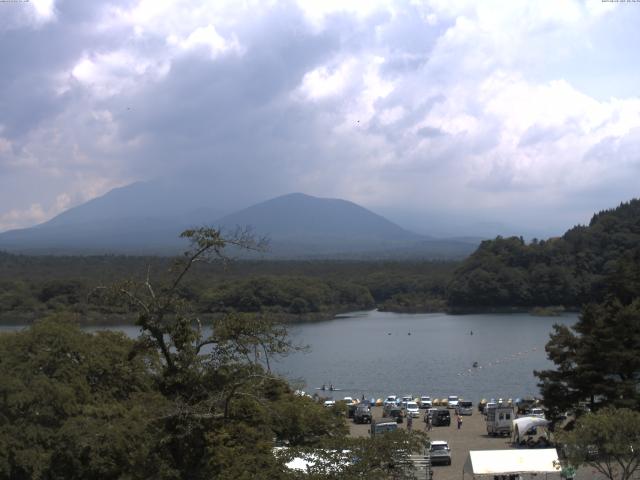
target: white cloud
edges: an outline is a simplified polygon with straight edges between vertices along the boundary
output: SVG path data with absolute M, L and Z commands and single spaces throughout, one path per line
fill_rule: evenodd
M 51 217 L 40 204 L 36 203 L 31 205 L 28 209 L 24 210 L 13 209 L 0 214 L 0 231 L 15 229 L 30 226 L 44 221 Z
M 354 15 L 358 18 L 362 19 L 378 11 L 393 11 L 395 2 L 388 0 L 369 0 L 365 1 L 357 0 L 297 0 L 298 7 L 302 9 L 307 19 L 315 29 L 320 30 L 326 27 L 327 16 L 338 13 L 344 13 Z
M 37 20 L 42 23 L 53 20 L 55 17 L 55 0 L 30 0 L 30 2 L 33 6 L 33 7 Z
M 213 25 L 210 24 L 205 27 L 199 27 L 192 32 L 183 40 L 179 40 L 175 35 L 171 35 L 168 39 L 169 45 L 178 45 L 183 49 L 187 50 L 203 46 L 209 49 L 211 58 L 214 59 L 220 55 L 229 52 L 234 52 L 242 55 L 244 50 L 238 41 L 236 36 L 232 35 L 230 39 L 225 39 L 218 33 Z
M 313 100 L 317 100 L 342 94 L 347 87 L 349 83 L 353 81 L 353 77 L 356 73 L 357 64 L 357 60 L 353 58 L 349 58 L 332 68 L 326 65 L 321 66 L 305 74 L 300 89 L 302 94 L 306 97 Z
M 72 78 L 91 90 L 99 98 L 111 97 L 120 94 L 126 89 L 134 90 L 141 87 L 144 79 L 156 81 L 167 75 L 169 68 L 169 63 L 160 58 L 156 61 L 137 56 L 132 52 L 124 50 L 117 50 L 105 53 L 98 53 L 83 56 L 72 69 L 70 73 Z M 67 83 L 61 90 L 63 92 L 68 91 L 70 87 Z
M 0 191 L 2 225 L 33 222 L 126 181 L 182 168 L 223 173 L 236 180 L 255 175 L 265 186 L 255 196 L 296 190 L 349 198 L 377 205 L 441 205 L 446 196 L 452 204 L 504 208 L 536 193 L 547 203 L 565 201 L 595 187 L 612 192 L 618 182 L 631 182 L 640 118 L 640 96 L 619 95 L 613 82 L 607 99 L 597 98 L 580 89 L 571 78 L 599 74 L 592 65 L 570 63 L 580 54 L 620 55 L 633 44 L 613 50 L 591 37 L 628 15 L 640 18 L 640 9 L 624 9 L 599 0 L 527 2 L 440 0 L 397 2 L 387 1 L 267 2 L 142 0 L 128 7 L 110 6 L 95 24 L 67 25 L 68 17 L 51 1 L 33 2 L 32 15 L 59 29 L 50 35 L 64 35 L 65 29 L 89 32 L 77 55 L 52 60 L 42 77 L 50 81 L 51 105 L 42 105 L 42 121 L 23 119 L 19 127 L 0 130 L 0 167 L 8 184 L 12 175 L 40 174 L 57 181 L 57 194 L 68 193 L 66 204 L 51 193 L 46 200 L 26 200 L 16 209 Z M 19 64 L 11 75 L 15 83 L 29 79 L 31 70 Z M 10 125 L 14 118 L 0 114 L 0 123 Z M 619 166 L 627 178 L 613 175 Z
M 2 22 L 0 22 L 0 31 L 9 31 L 23 28 L 34 29 L 39 29 L 56 20 L 55 0 L 30 0 L 28 1 L 16 1 L 2 2 L 1 8 Z

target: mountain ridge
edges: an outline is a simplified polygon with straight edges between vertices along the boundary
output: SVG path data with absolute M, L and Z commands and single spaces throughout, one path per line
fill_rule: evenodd
M 316 197 L 298 192 L 282 195 L 228 213 L 231 203 L 219 209 L 210 206 L 213 202 L 200 191 L 185 199 L 180 196 L 180 190 L 170 186 L 139 182 L 111 190 L 104 195 L 68 210 L 48 221 L 34 227 L 0 233 L 0 248 L 12 252 L 32 254 L 134 254 L 173 255 L 183 250 L 188 244 L 178 236 L 185 229 L 203 225 L 211 225 L 229 231 L 238 226 L 250 226 L 256 235 L 270 237 L 272 246 L 266 258 L 338 257 L 343 258 L 366 255 L 389 257 L 413 255 L 423 258 L 461 257 L 471 253 L 477 242 L 452 242 L 450 248 L 442 246 L 447 240 L 437 240 L 407 230 L 382 216 L 348 200 Z M 173 204 L 176 195 L 181 199 Z

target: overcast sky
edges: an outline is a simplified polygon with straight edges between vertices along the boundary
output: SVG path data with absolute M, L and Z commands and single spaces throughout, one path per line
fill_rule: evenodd
M 294 191 L 351 200 L 385 214 L 408 227 L 428 233 L 431 219 L 449 216 L 461 222 L 498 221 L 558 233 L 575 223 L 588 221 L 592 212 L 640 195 L 640 3 L 593 1 L 346 1 L 100 1 L 31 0 L 0 3 L 0 230 L 35 225 L 73 206 L 133 181 L 166 178 L 203 185 L 244 205 Z

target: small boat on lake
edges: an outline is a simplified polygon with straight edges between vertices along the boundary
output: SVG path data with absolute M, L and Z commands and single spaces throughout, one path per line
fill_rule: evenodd
M 473 367 L 476 368 L 478 367 L 478 362 L 476 361 L 473 362 Z

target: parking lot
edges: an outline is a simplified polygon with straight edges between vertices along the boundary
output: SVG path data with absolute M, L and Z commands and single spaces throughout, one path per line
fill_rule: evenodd
M 444 440 L 448 442 L 451 449 L 452 464 L 448 466 L 433 466 L 434 480 L 462 480 L 463 467 L 470 450 L 496 450 L 513 448 L 509 437 L 494 437 L 487 435 L 484 418 L 475 408 L 471 416 L 464 416 L 462 427 L 458 430 L 453 413 L 450 426 L 433 427 L 428 433 L 431 440 Z M 370 426 L 366 424 L 355 424 L 348 419 L 351 436 L 368 436 Z M 589 469 L 580 469 L 575 480 L 601 479 L 603 477 Z M 426 425 L 423 420 L 423 409 L 420 417 L 413 420 L 413 429 L 426 431 Z M 382 420 L 382 407 L 373 407 L 371 410 L 374 420 Z M 547 479 L 552 480 L 559 479 L 560 475 L 550 474 Z M 399 427 L 407 429 L 406 420 Z M 470 476 L 466 475 L 466 479 L 472 480 Z M 530 478 L 545 478 L 538 476 Z

